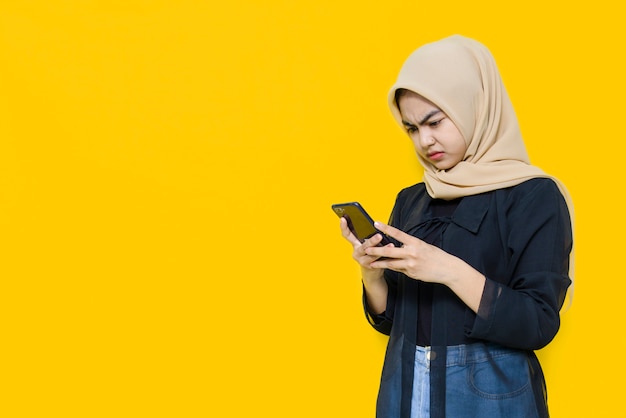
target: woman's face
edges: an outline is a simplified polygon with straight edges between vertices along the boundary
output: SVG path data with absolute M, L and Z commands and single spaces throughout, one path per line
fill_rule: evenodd
M 397 99 L 404 126 L 414 144 L 417 153 L 425 160 L 441 171 L 452 168 L 464 158 L 467 147 L 465 140 L 455 125 L 446 114 L 432 103 L 421 96 L 411 91 L 406 91 Z

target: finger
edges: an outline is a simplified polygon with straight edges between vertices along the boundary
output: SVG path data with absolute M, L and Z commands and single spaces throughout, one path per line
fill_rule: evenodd
M 382 236 L 381 234 L 377 234 L 365 240 L 361 245 L 362 250 L 364 251 L 368 248 L 375 248 L 379 245 L 382 240 Z
M 386 269 L 393 270 L 399 272 L 404 272 L 404 266 L 405 268 L 404 260 L 400 259 L 396 259 L 388 257 L 384 258 L 380 258 L 370 263 L 370 268 L 381 269 Z
M 382 241 L 382 234 L 376 234 L 368 239 L 362 242 L 355 236 L 349 228 L 345 219 L 342 218 L 340 224 L 341 229 L 343 237 L 351 243 L 355 249 L 360 248 L 362 252 L 362 255 L 364 255 L 364 250 L 369 247 L 376 246 Z
M 361 265 L 368 268 L 372 268 L 371 263 L 377 260 L 380 256 L 375 254 L 371 254 L 371 249 L 380 249 L 384 247 L 378 246 L 382 240 L 382 234 L 376 234 L 376 235 L 367 240 L 360 246 L 355 248 L 353 256 Z M 394 248 L 394 244 L 389 244 L 385 247 Z
M 362 249 L 369 256 L 376 257 L 387 257 L 398 258 L 399 254 L 393 249 L 398 249 L 392 244 L 385 246 L 369 246 Z
M 359 245 L 361 245 L 360 241 L 354 236 L 348 227 L 348 225 L 346 219 L 342 217 L 340 220 L 340 227 L 342 232 L 342 236 L 346 239 L 355 247 Z
M 399 241 L 404 244 L 406 244 L 415 238 L 396 228 L 386 224 L 379 222 L 374 223 L 375 228 L 389 236 Z
M 378 256 L 369 254 L 367 249 L 374 248 L 380 248 L 378 246 L 382 240 L 382 234 L 376 234 L 376 235 L 364 241 L 361 245 L 354 248 L 353 257 L 358 260 L 362 264 L 368 264 L 368 268 L 370 263 L 378 258 Z
M 410 248 L 405 245 L 398 247 L 391 243 L 384 246 L 370 247 L 365 249 L 366 253 L 372 257 L 392 259 L 397 260 L 406 259 L 410 252 Z

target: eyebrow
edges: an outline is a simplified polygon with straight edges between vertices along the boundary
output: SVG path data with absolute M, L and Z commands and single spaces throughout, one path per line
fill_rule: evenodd
M 443 112 L 439 109 L 433 109 L 422 118 L 418 123 L 419 126 L 423 125 L 431 118 L 435 115 L 441 112 Z M 407 121 L 403 120 L 402 121 L 403 125 L 408 126 L 414 126 L 413 124 Z

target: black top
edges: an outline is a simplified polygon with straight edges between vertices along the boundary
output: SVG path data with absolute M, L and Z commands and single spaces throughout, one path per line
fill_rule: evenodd
M 448 201 L 440 199 L 433 199 L 430 206 L 432 221 L 424 224 L 430 226 L 424 233 L 424 242 L 441 247 L 442 236 L 451 221 L 451 217 L 459 203 L 460 199 Z M 431 340 L 432 318 L 432 301 L 435 284 L 426 282 L 419 281 L 417 284 L 418 290 L 418 315 L 417 338 L 417 344 L 424 347 L 432 345 Z M 458 341 L 448 341 L 448 345 L 456 345 L 466 343 L 465 339 Z
M 572 234 L 568 208 L 555 183 L 549 178 L 535 178 L 516 186 L 459 199 L 455 209 L 444 205 L 438 208 L 440 202 L 428 196 L 423 182 L 403 190 L 398 195 L 390 221 L 392 226 L 433 244 L 462 259 L 484 275 L 487 279 L 477 315 L 444 285 L 432 284 L 433 296 L 420 295 L 420 283 L 397 272 L 386 270 L 384 276 L 389 289 L 386 311 L 380 315 L 369 315 L 365 296 L 363 300 L 368 319 L 375 329 L 390 336 L 381 380 L 377 418 L 392 418 L 381 400 L 381 394 L 395 393 L 402 405 L 401 418 L 409 415 L 413 377 L 415 346 L 418 342 L 417 327 L 424 330 L 424 339 L 438 352 L 431 369 L 431 416 L 443 416 L 441 411 L 445 411 L 445 359 L 446 346 L 462 343 L 483 342 L 493 343 L 510 348 L 528 351 L 538 416 L 547 417 L 547 406 L 541 369 L 532 351 L 543 347 L 555 337 L 560 325 L 559 312 L 571 281 L 568 276 Z M 418 313 L 432 312 L 431 333 L 423 322 L 418 320 Z M 438 367 L 437 360 L 444 360 L 443 367 Z M 425 308 L 417 307 L 426 299 Z M 446 209 L 451 209 L 453 214 L 443 213 Z M 438 370 L 444 371 L 443 380 Z M 427 307 L 429 298 L 433 306 Z M 401 364 L 401 374 L 396 370 Z

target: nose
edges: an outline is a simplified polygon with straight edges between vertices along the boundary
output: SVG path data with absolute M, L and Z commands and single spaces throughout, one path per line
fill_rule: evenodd
M 423 129 L 420 133 L 419 144 L 424 148 L 428 148 L 428 147 L 433 145 L 436 141 L 434 135 L 427 129 Z

